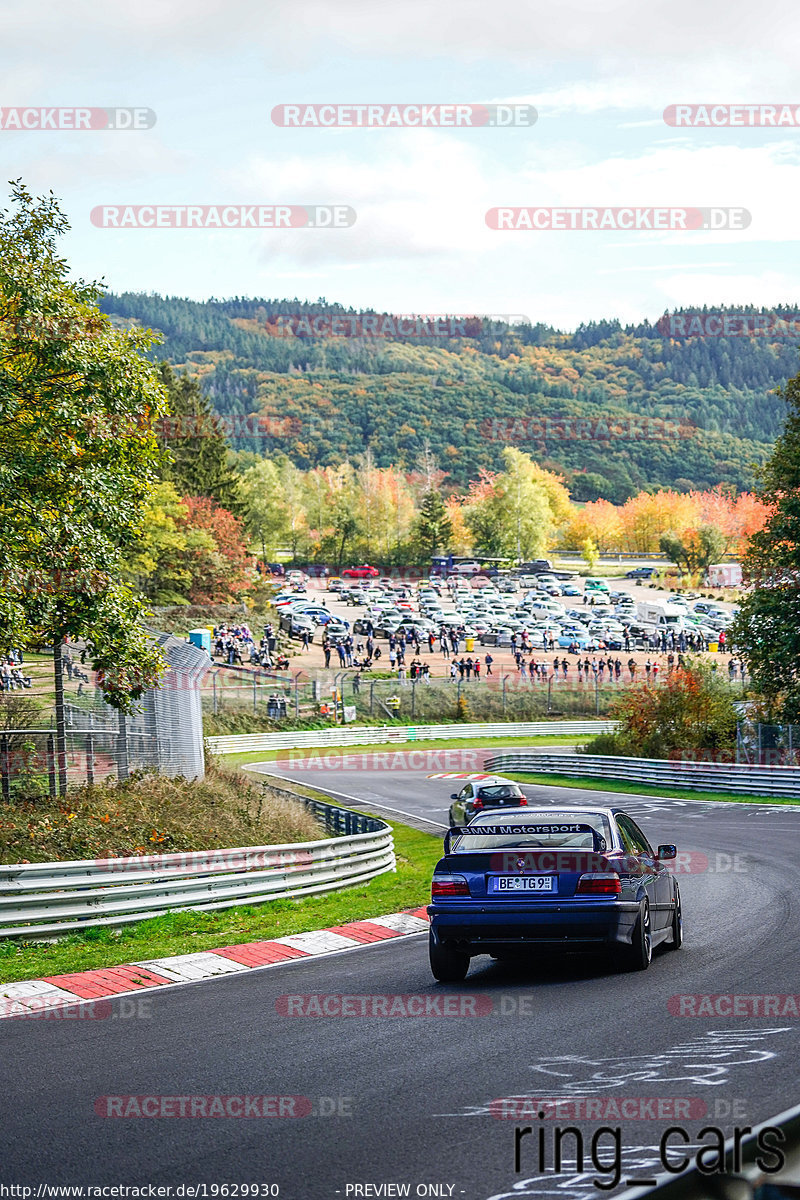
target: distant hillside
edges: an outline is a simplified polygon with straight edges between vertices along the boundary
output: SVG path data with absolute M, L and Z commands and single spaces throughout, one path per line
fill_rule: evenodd
M 670 340 L 650 324 L 623 328 L 615 321 L 594 322 L 567 335 L 544 325 L 483 327 L 476 319 L 458 337 L 309 337 L 294 323 L 298 336 L 285 336 L 285 324 L 296 314 L 349 317 L 353 312 L 330 303 L 241 299 L 201 302 L 128 293 L 106 296 L 103 309 L 117 318 L 163 331 L 164 345 L 153 354 L 199 376 L 216 410 L 229 421 L 234 447 L 266 453 L 284 452 L 301 467 L 335 464 L 371 448 L 377 465 L 414 469 L 426 439 L 452 484 L 463 486 L 483 468 L 498 468 L 502 446 L 510 442 L 531 453 L 544 466 L 564 472 L 576 500 L 604 497 L 617 502 L 647 486 L 707 489 L 721 482 L 745 489 L 753 484 L 753 464 L 763 461 L 783 422 L 783 403 L 770 392 L 800 368 L 795 342 L 740 337 Z

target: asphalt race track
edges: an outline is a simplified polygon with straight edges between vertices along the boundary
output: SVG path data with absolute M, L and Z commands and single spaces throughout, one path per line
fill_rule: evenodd
M 620 1186 L 661 1172 L 657 1144 L 666 1125 L 681 1125 L 694 1145 L 704 1127 L 751 1126 L 799 1102 L 800 1016 L 672 1016 L 667 1002 L 674 994 L 800 994 L 800 866 L 797 852 L 800 809 L 623 797 L 555 788 L 525 789 L 546 801 L 621 804 L 641 822 L 652 842 L 676 842 L 692 869 L 681 874 L 686 940 L 680 953 L 657 952 L 648 972 L 623 976 L 599 960 L 557 959 L 522 968 L 475 959 L 465 984 L 442 987 L 431 980 L 424 936 L 172 989 L 148 997 L 150 1016 L 125 1018 L 118 999 L 113 1020 L 7 1020 L 0 1023 L 4 1085 L 0 1099 L 0 1183 L 40 1184 L 196 1184 L 243 1184 L 278 1184 L 280 1197 L 314 1200 L 403 1194 L 516 1200 L 519 1196 L 589 1198 L 614 1179 L 612 1134 L 597 1141 L 599 1168 L 591 1159 L 591 1139 L 601 1125 L 621 1128 Z M 281 772 L 331 791 L 445 824 L 452 782 L 425 777 L 442 764 L 430 759 L 414 770 L 359 770 L 353 758 L 350 770 L 306 771 L 284 767 Z M 289 1118 L 116 1118 L 96 1115 L 98 1097 L 127 1096 L 299 1096 L 311 1099 L 311 1115 Z M 281 995 L 393 995 L 449 998 L 466 1016 L 286 1017 Z M 500 1097 L 640 1100 L 637 1119 L 624 1118 L 566 1119 L 496 1119 L 488 1106 Z M 573 1137 L 566 1138 L 561 1173 L 553 1173 L 553 1129 L 577 1125 L 585 1134 L 585 1170 L 576 1174 Z M 516 1125 L 535 1127 L 521 1143 L 519 1174 L 514 1168 Z M 539 1171 L 537 1134 L 543 1130 L 547 1170 Z M 654 1098 L 680 1103 L 654 1116 Z M 410 1190 L 377 1190 L 390 1183 Z

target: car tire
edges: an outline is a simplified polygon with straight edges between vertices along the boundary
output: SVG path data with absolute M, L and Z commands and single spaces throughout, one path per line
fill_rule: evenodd
M 676 902 L 672 918 L 671 925 L 672 939 L 666 944 L 666 949 L 672 951 L 678 950 L 681 947 L 683 940 L 682 909 L 680 896 L 679 892 L 676 892 Z
M 649 902 L 645 899 L 640 906 L 640 911 L 634 928 L 631 947 L 624 947 L 622 958 L 622 965 L 625 970 L 630 971 L 647 970 L 652 960 L 652 931 Z
M 453 983 L 462 982 L 468 973 L 470 961 L 469 955 L 435 942 L 432 932 L 429 936 L 429 957 L 432 974 L 437 981 L 443 983 Z

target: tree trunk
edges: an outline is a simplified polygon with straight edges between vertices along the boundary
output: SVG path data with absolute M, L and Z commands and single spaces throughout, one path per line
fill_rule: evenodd
M 58 779 L 58 789 L 61 796 L 65 796 L 67 791 L 67 767 L 65 718 L 62 653 L 63 640 L 59 637 L 54 643 L 53 648 L 55 692 L 56 738 L 56 755 Z

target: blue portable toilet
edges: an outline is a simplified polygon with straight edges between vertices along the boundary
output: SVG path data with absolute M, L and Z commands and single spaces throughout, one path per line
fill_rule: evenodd
M 209 656 L 211 655 L 211 635 L 208 629 L 204 628 L 197 628 L 189 631 L 188 639 L 191 644 L 206 651 Z

